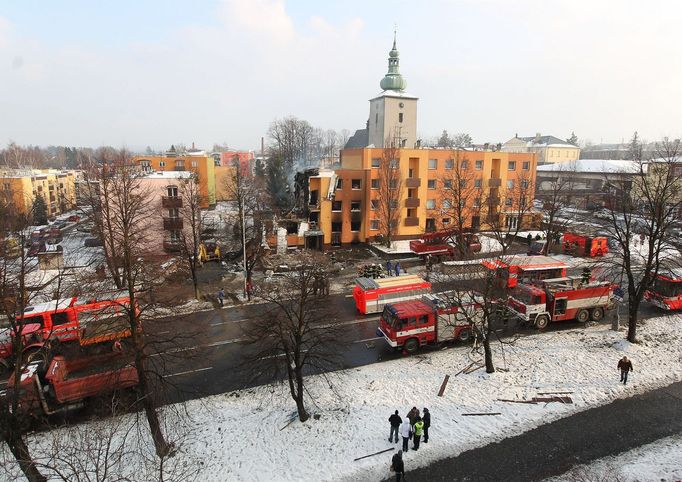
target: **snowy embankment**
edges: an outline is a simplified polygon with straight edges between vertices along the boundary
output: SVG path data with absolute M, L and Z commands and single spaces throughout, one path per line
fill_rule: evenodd
M 632 450 L 624 452 L 616 456 L 603 458 L 586 465 L 581 465 L 558 477 L 549 479 L 553 482 L 566 482 L 582 480 L 587 481 L 613 481 L 629 482 L 651 480 L 671 481 L 682 480 L 682 436 L 679 435 L 665 438 Z
M 439 459 L 515 435 L 565 416 L 682 379 L 682 315 L 648 320 L 639 330 L 641 343 L 633 345 L 624 340 L 624 334 L 599 326 L 522 337 L 513 344 L 494 348 L 498 371 L 488 375 L 482 368 L 465 375 L 457 373 L 472 362 L 470 347 L 461 347 L 345 370 L 332 375 L 334 393 L 323 376 L 308 377 L 308 409 L 314 417 L 304 423 L 291 420 L 295 406 L 290 398 L 271 387 L 262 387 L 191 401 L 182 410 L 183 416 L 168 413 L 168 424 L 175 428 L 186 426 L 188 431 L 173 462 L 176 466 L 200 466 L 202 480 L 259 481 L 282 480 L 312 481 L 327 480 L 381 480 L 389 476 L 390 452 L 356 461 L 358 457 L 401 446 L 387 442 L 389 430 L 388 417 L 397 408 L 402 416 L 413 406 L 429 408 L 432 415 L 431 440 L 417 451 L 405 454 L 406 469 L 411 470 Z M 503 402 L 498 399 L 529 400 L 545 392 L 563 392 L 572 399 L 573 404 L 551 403 L 526 404 Z M 625 354 L 633 360 L 635 371 L 628 386 L 620 385 L 616 363 Z M 38 452 L 50 443 L 50 437 L 64 437 L 64 429 L 28 438 Z M 126 470 L 141 470 L 140 455 L 133 453 L 126 457 Z M 437 396 L 445 375 L 451 375 L 442 397 Z M 119 428 L 132 423 L 133 415 L 120 418 Z M 472 413 L 491 413 L 483 416 L 463 416 Z

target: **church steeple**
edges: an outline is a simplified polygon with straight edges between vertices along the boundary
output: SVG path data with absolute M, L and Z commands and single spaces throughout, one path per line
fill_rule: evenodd
M 394 39 L 392 48 L 389 53 L 388 64 L 388 72 L 380 82 L 380 86 L 383 91 L 391 90 L 398 91 L 403 91 L 406 87 L 406 82 L 399 71 L 399 52 L 396 46 L 396 33 L 394 30 Z

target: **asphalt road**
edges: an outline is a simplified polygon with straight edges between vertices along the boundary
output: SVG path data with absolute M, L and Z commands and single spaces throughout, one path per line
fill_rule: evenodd
M 585 464 L 603 457 L 618 454 L 672 435 L 682 433 L 682 383 L 678 382 L 662 388 L 631 397 L 617 400 L 609 404 L 583 411 L 510 438 L 462 453 L 458 456 L 440 460 L 426 467 L 411 471 L 407 468 L 406 480 L 411 482 L 462 481 L 537 481 L 562 474 L 579 464 Z M 435 439 L 429 443 L 438 443 Z

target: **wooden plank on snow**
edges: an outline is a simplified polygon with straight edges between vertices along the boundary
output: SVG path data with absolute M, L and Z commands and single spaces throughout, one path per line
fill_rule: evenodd
M 446 375 L 442 383 L 439 391 L 438 394 L 439 397 L 443 396 L 443 394 L 444 392 L 450 377 L 449 375 Z

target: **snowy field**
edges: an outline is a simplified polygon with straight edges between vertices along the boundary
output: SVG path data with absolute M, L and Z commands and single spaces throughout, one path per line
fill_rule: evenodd
M 665 438 L 652 443 L 620 454 L 616 456 L 600 459 L 590 464 L 578 466 L 561 476 L 549 480 L 553 482 L 570 482 L 579 480 L 590 481 L 608 481 L 635 482 L 652 480 L 665 481 L 682 480 L 682 435 Z
M 648 320 L 640 329 L 640 344 L 633 345 L 624 340 L 624 334 L 599 326 L 522 337 L 502 350 L 496 345 L 495 360 L 499 371 L 490 375 L 479 369 L 468 374 L 456 374 L 477 358 L 466 346 L 342 371 L 332 375 L 333 391 L 323 376 L 309 377 L 307 406 L 313 417 L 304 424 L 294 420 L 294 403 L 278 388 L 266 386 L 192 401 L 177 409 L 167 408 L 166 424 L 175 431 L 186 427 L 187 433 L 178 442 L 180 451 L 168 464 L 169 468 L 201 468 L 198 478 L 208 481 L 258 481 L 287 480 L 296 481 L 381 480 L 389 476 L 391 452 L 355 461 L 359 457 L 399 446 L 388 442 L 388 417 L 397 408 L 402 416 L 413 406 L 429 408 L 432 415 L 431 440 L 417 451 L 405 454 L 406 469 L 411 470 L 439 459 L 515 435 L 576 412 L 671 383 L 682 379 L 682 315 Z M 78 439 L 71 428 L 28 438 L 36 453 L 49 451 L 55 440 Z M 553 403 L 523 404 L 502 402 L 497 399 L 529 400 L 540 392 L 570 392 L 572 404 Z M 139 453 L 127 455 L 121 472 L 141 481 L 150 476 Z M 132 415 L 118 419 L 114 437 L 126 447 L 133 447 L 140 434 L 133 429 L 124 444 L 120 439 L 135 419 Z M 628 386 L 620 385 L 616 363 L 625 354 L 632 359 L 635 371 Z M 442 398 L 436 395 L 447 373 L 451 376 Z M 468 413 L 500 413 L 488 416 L 463 416 Z M 10 480 L 17 474 L 15 465 L 4 464 L 15 471 L 5 477 Z M 97 433 L 98 423 L 88 426 L 88 433 Z M 141 441 L 148 447 L 148 438 L 143 432 Z M 0 452 L 0 459 L 9 457 Z

